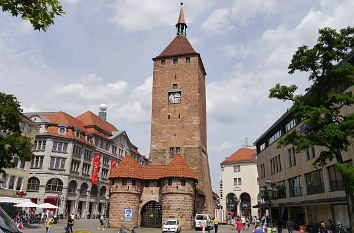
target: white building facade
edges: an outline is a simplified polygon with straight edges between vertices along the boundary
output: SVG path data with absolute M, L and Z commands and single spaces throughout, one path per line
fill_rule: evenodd
M 227 158 L 221 163 L 222 179 L 220 182 L 220 203 L 223 209 L 227 210 L 230 215 L 245 216 L 251 217 L 252 216 L 258 216 L 258 209 L 251 207 L 257 204 L 259 191 L 258 180 L 257 163 L 256 150 L 248 148 L 242 148 Z
M 62 112 L 56 112 L 52 113 L 30 113 L 26 115 L 40 126 L 37 132 L 34 148 L 35 157 L 31 162 L 27 190 L 28 197 L 35 203 L 50 203 L 60 207 L 59 214 L 65 215 L 72 214 L 78 214 L 82 218 L 87 218 L 105 213 L 108 204 L 109 194 L 109 182 L 108 178 L 111 171 L 111 165 L 115 163 L 118 164 L 126 154 L 130 154 L 135 160 L 141 164 L 147 164 L 147 159 L 138 152 L 138 148 L 131 143 L 125 131 L 116 129 L 112 124 L 105 121 L 106 114 L 100 114 L 100 117 L 91 112 L 86 112 L 77 117 L 73 117 L 66 113 Z M 92 181 L 94 162 L 94 155 L 98 153 L 100 155 L 97 184 Z

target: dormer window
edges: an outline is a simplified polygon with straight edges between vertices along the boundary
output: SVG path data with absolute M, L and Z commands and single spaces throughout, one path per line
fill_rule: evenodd
M 66 130 L 64 127 L 60 127 L 59 130 L 59 134 L 63 134 L 61 135 L 65 134 Z
M 165 65 L 165 60 L 161 60 L 161 65 Z
M 75 131 L 75 135 L 77 139 L 78 138 L 79 140 L 80 136 L 80 132 L 79 131 Z
M 86 141 L 89 142 L 90 142 L 91 138 L 89 135 L 86 135 Z
M 178 59 L 176 58 L 174 59 L 173 60 L 173 64 L 178 64 Z

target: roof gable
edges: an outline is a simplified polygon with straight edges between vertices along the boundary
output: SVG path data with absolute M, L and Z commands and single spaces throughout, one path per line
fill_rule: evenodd
M 222 162 L 222 163 L 244 161 L 256 161 L 257 159 L 255 155 L 257 154 L 256 150 L 247 148 L 242 148 L 238 150 Z
M 98 116 L 90 111 L 88 111 L 78 116 L 77 119 L 78 119 L 84 123 L 86 127 L 89 126 L 95 126 L 105 131 L 106 132 L 111 134 L 114 131 L 118 131 L 118 129 L 116 129 L 116 127 L 111 124 L 107 122 L 105 122 Z
M 123 159 L 114 170 L 113 172 L 110 176 L 110 178 L 115 177 L 124 178 L 128 178 L 143 179 L 143 173 L 141 165 L 136 162 L 130 155 L 126 155 Z
M 198 55 L 198 54 L 194 49 L 190 43 L 186 36 L 176 36 L 169 44 L 160 54 L 160 55 L 155 58 L 158 58 L 167 57 L 185 55 L 194 55 L 192 54 Z

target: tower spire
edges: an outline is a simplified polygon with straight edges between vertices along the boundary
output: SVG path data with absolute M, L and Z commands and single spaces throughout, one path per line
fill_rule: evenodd
M 177 36 L 186 35 L 186 31 L 187 25 L 184 18 L 183 7 L 182 9 L 183 3 L 181 0 L 181 6 L 178 20 L 176 25 L 175 25 L 177 29 Z

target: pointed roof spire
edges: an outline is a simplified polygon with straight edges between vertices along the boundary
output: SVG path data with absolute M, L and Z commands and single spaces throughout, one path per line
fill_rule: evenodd
M 182 9 L 183 3 L 181 0 L 181 6 L 178 20 L 175 26 L 176 26 L 177 30 L 177 34 L 178 36 L 181 35 L 186 35 L 186 31 L 187 25 L 184 18 L 183 7 Z

